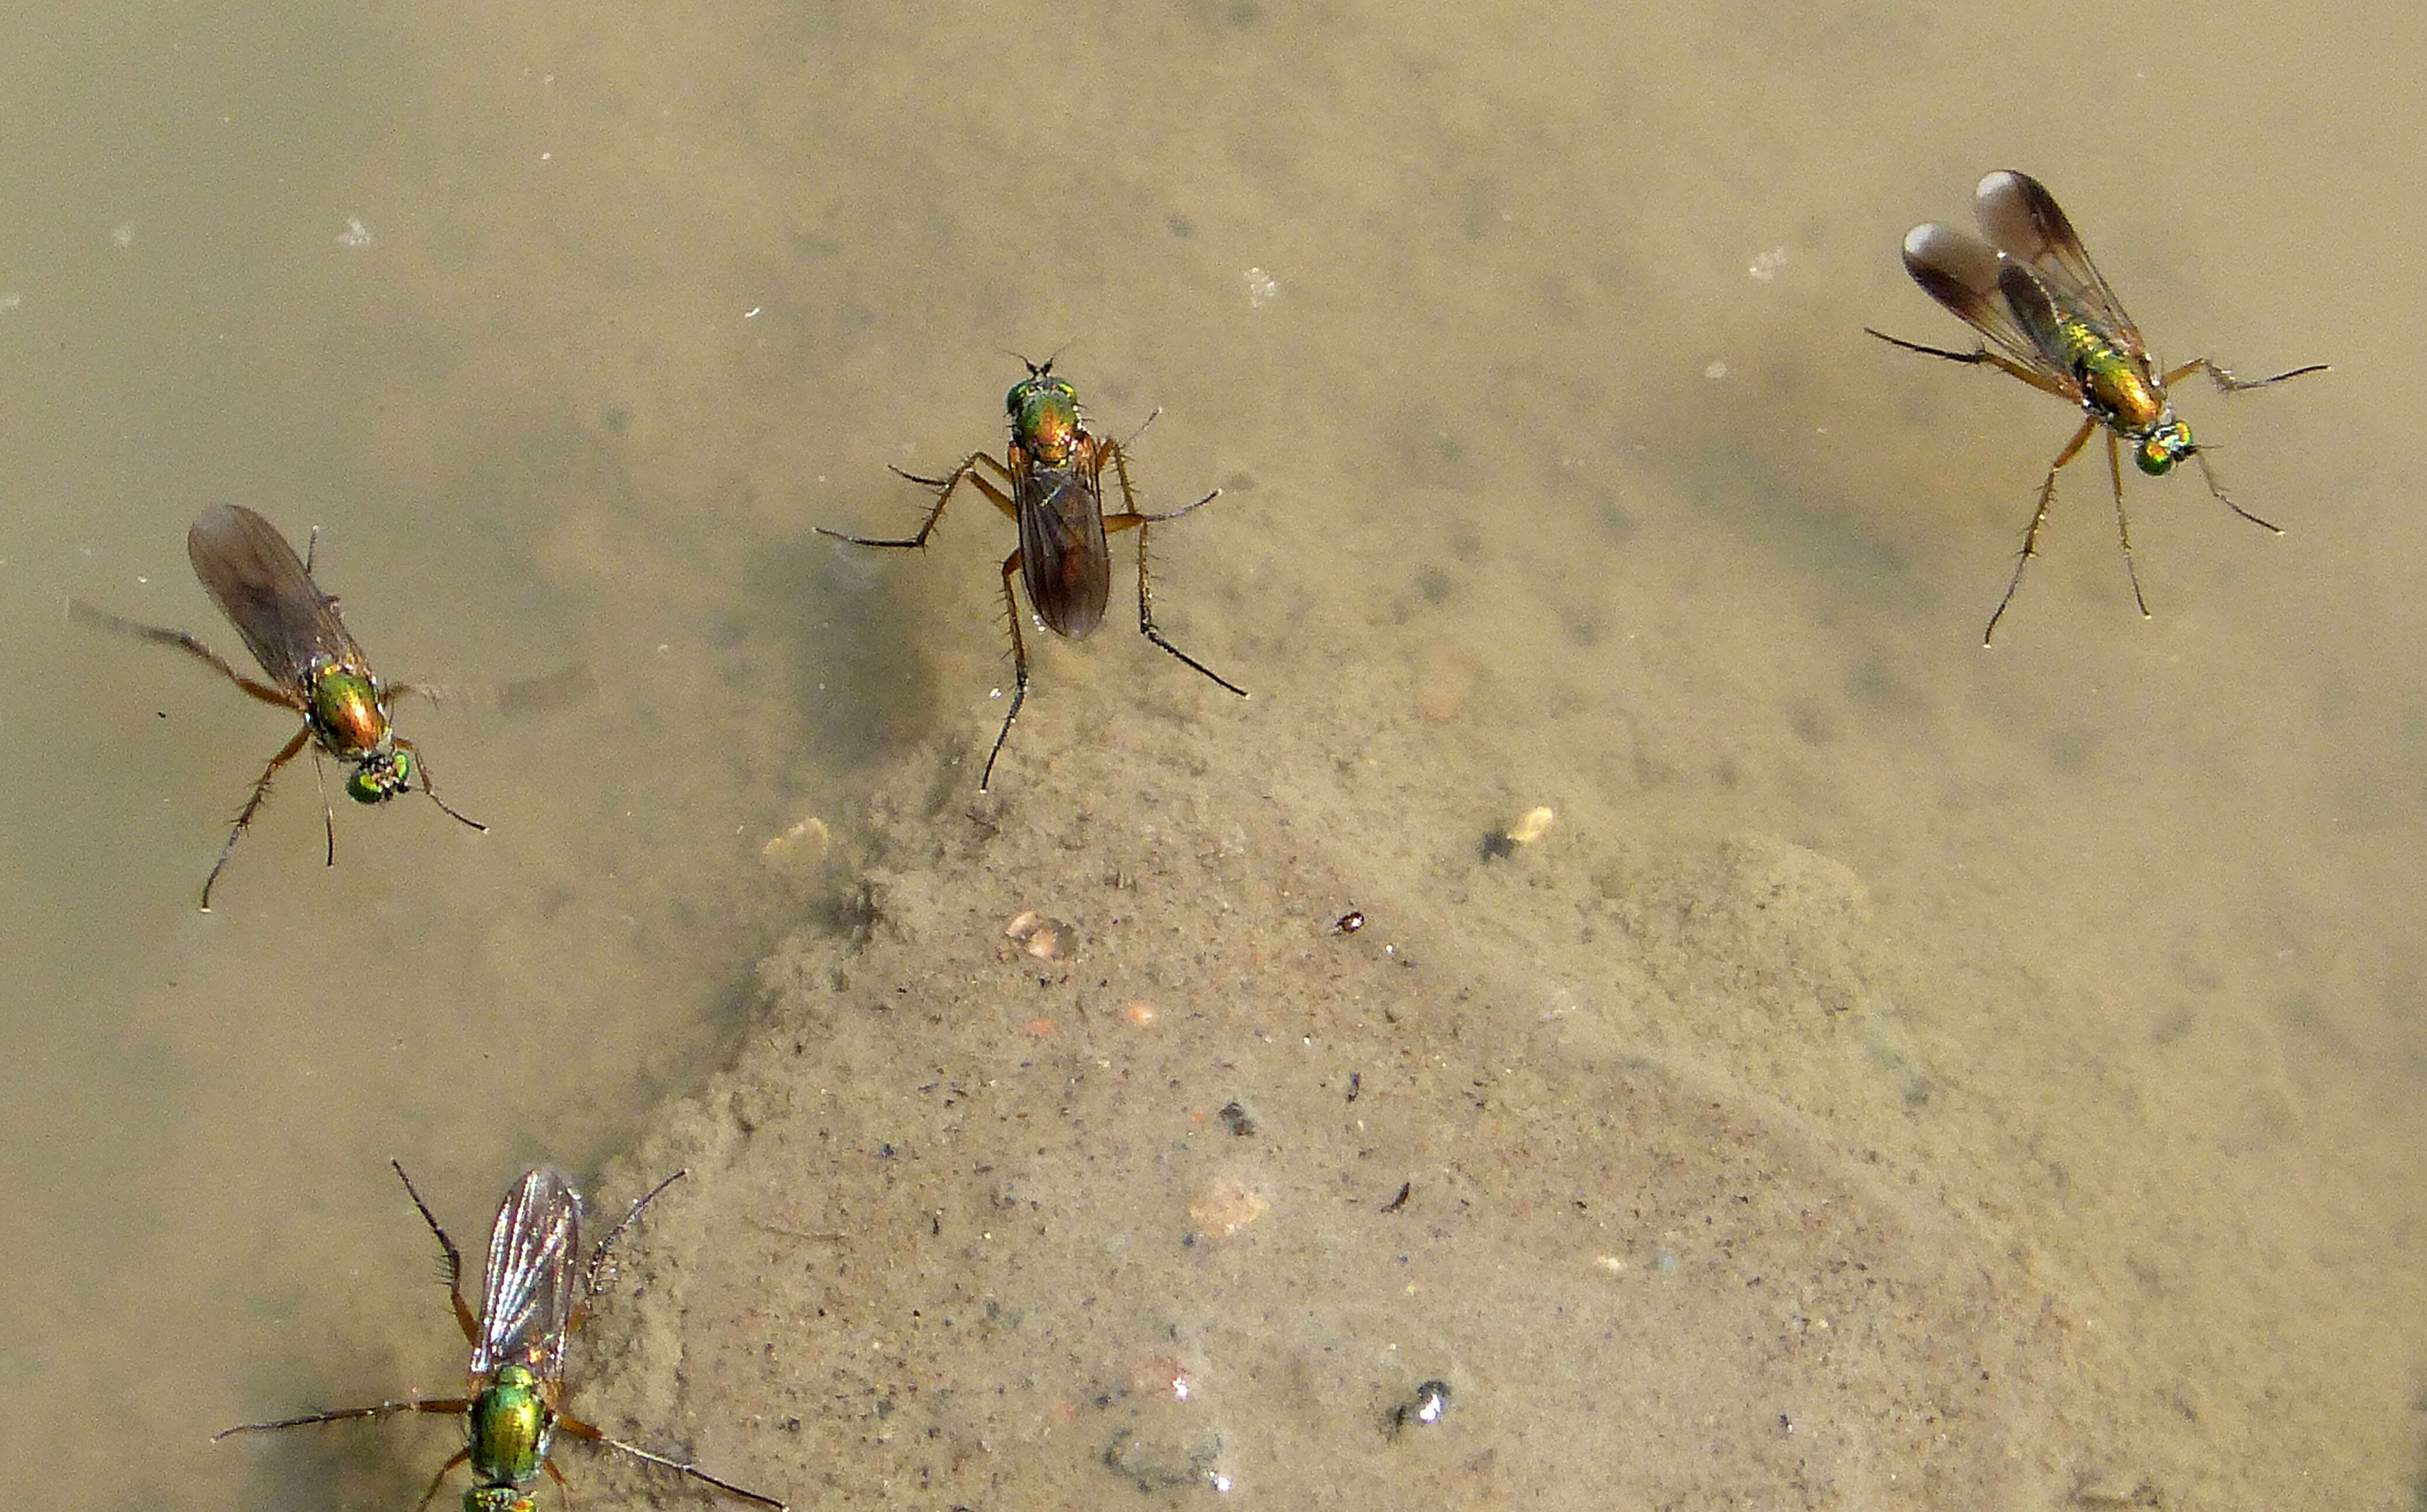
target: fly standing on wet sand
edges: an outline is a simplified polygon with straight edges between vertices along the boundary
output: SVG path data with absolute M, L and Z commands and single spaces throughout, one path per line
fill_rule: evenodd
M 1022 707 L 1030 677 L 1012 578 L 1019 576 L 1034 613 L 1046 627 L 1071 640 L 1084 640 L 1100 625 L 1108 603 L 1112 569 L 1107 534 L 1137 529 L 1139 628 L 1148 640 L 1219 686 L 1244 698 L 1246 692 L 1172 644 L 1153 624 L 1146 549 L 1147 527 L 1188 513 L 1220 496 L 1218 489 L 1180 509 L 1153 514 L 1137 512 L 1122 443 L 1099 438 L 1084 429 L 1075 388 L 1052 374 L 1051 358 L 1010 389 L 1006 398 L 1011 428 L 1005 461 L 976 451 L 945 478 L 925 478 L 894 469 L 909 480 L 938 490 L 935 503 L 916 535 L 903 539 L 865 539 L 819 526 L 819 533 L 855 545 L 892 548 L 922 548 L 960 483 L 969 482 L 1018 525 L 1020 544 L 1001 568 L 1015 660 L 1015 690 L 1009 709 L 982 774 L 980 791 L 987 790 L 995 763 Z M 1111 463 L 1126 508 L 1119 513 L 1104 513 L 1100 474 Z
M 529 1168 L 505 1197 L 493 1226 L 479 1314 L 475 1315 L 462 1295 L 462 1255 L 397 1162 L 392 1162 L 417 1210 L 441 1244 L 454 1313 L 472 1349 L 468 1376 L 472 1394 L 464 1398 L 395 1401 L 229 1428 L 213 1441 L 239 1434 L 414 1412 L 464 1416 L 467 1441 L 432 1477 L 415 1512 L 429 1505 L 448 1471 L 467 1460 L 475 1484 L 464 1493 L 463 1512 L 533 1512 L 531 1488 L 544 1469 L 563 1492 L 563 1478 L 548 1454 L 559 1430 L 681 1473 L 742 1500 L 786 1512 L 785 1503 L 728 1483 L 692 1465 L 620 1441 L 558 1410 L 565 1346 L 604 1282 L 611 1246 L 657 1196 L 689 1172 L 678 1171 L 640 1198 L 580 1264 L 581 1199 L 564 1175 L 546 1166 Z
M 270 681 L 267 684 L 245 676 L 189 633 L 124 620 L 77 601 L 68 604 L 71 618 L 176 647 L 213 668 L 255 699 L 301 713 L 304 724 L 263 770 L 203 887 L 200 907 L 209 912 L 211 891 L 239 838 L 266 800 L 274 775 L 310 742 L 314 745 L 316 777 L 321 752 L 354 768 L 344 790 L 360 804 L 380 804 L 417 785 L 447 814 L 477 831 L 487 828 L 438 800 L 414 744 L 392 732 L 390 700 L 420 690 L 407 684 L 383 684 L 340 618 L 337 601 L 313 581 L 310 565 L 265 518 L 242 506 L 220 505 L 205 512 L 188 529 L 188 554 L 199 579 L 236 628 Z M 334 865 L 334 821 L 323 793 L 328 865 Z
M 1975 213 L 1986 238 L 1936 222 L 1914 227 L 1903 240 L 1903 265 L 1925 292 L 1980 333 L 1985 344 L 1968 353 L 1921 345 L 1866 328 L 1867 333 L 1902 349 L 1963 363 L 1993 366 L 2081 408 L 2086 418 L 2049 467 L 2012 576 L 1983 634 L 1988 644 L 2033 555 L 2055 493 L 2058 472 L 2077 455 L 2094 431 L 2104 426 L 2119 534 L 2135 598 L 2145 619 L 2149 613 L 2134 567 L 2122 492 L 2119 441 L 2131 443 L 2135 463 L 2146 474 L 2160 477 L 2188 457 L 2198 464 L 2211 495 L 2234 513 L 2276 534 L 2281 529 L 2244 510 L 2228 496 L 2167 396 L 2168 386 L 2202 369 L 2226 393 L 2263 387 L 2327 368 L 2323 364 L 2305 365 L 2261 380 L 2246 381 L 2202 356 L 2159 374 L 2141 335 L 2046 187 L 2019 171 L 1996 171 L 1983 177 L 1976 190 Z

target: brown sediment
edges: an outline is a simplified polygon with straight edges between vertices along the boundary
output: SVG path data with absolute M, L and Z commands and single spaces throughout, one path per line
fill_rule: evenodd
M 806 1504 L 855 1504 L 908 1484 L 943 1504 L 1077 1507 L 1225 1478 L 1277 1505 L 1322 1488 L 1333 1505 L 1590 1507 L 1656 1503 L 1927 1507 L 2040 1504 L 2063 1492 L 2106 1354 L 2020 1234 L 1982 1215 L 1966 1172 L 1930 1169 L 1908 1132 L 1920 1059 L 1881 998 L 1890 981 L 1859 878 L 1825 856 L 1759 837 L 1644 874 L 1615 902 L 1580 858 L 1563 878 L 1611 911 L 1699 909 L 1700 935 L 1605 946 L 1631 964 L 1594 982 L 1590 960 L 1532 961 L 1515 939 L 1394 897 L 1395 939 L 1310 933 L 1301 899 L 1389 893 L 1224 762 L 1184 814 L 1152 802 L 1156 762 L 1081 754 L 1055 758 L 1067 782 L 980 812 L 937 771 L 904 772 L 866 820 L 867 851 L 925 861 L 919 909 L 871 935 L 806 925 L 760 966 L 761 1000 L 748 1048 L 704 1093 L 670 1105 L 638 1166 L 692 1165 L 687 1203 L 654 1217 L 625 1263 L 641 1299 L 610 1324 L 595 1393 L 641 1423 L 688 1425 L 704 1464 Z M 1021 899 L 1051 899 L 1091 941 L 1083 971 L 1047 978 L 1003 935 Z M 1728 1069 L 1728 1024 L 1757 1018 L 1799 1069 L 1760 1089 Z M 1098 825 L 1083 854 L 1056 837 L 1073 797 L 1156 815 L 1154 825 Z M 1431 1381 L 1453 1388 L 1458 1409 L 1421 1436 L 1391 1433 L 1395 1406 Z M 1141 1361 L 1185 1360 L 1186 1393 L 1141 1384 Z M 1252 1105 L 1251 1138 L 1211 1109 Z

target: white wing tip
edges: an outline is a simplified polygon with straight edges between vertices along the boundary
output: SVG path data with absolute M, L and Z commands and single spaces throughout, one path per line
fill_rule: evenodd
M 1997 170 L 1985 174 L 1976 187 L 1976 199 L 1982 200 L 2003 196 L 2016 191 L 2017 185 L 2023 176 L 2014 170 Z

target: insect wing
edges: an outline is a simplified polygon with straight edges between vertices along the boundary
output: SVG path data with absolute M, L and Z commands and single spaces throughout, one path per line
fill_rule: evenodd
M 367 661 L 339 618 L 334 600 L 320 591 L 287 541 L 261 515 L 240 506 L 220 505 L 203 513 L 189 528 L 187 551 L 198 577 L 240 635 L 264 671 L 274 680 L 292 689 L 303 689 L 316 659 L 334 659 L 363 669 Z
M 2037 376 L 2042 385 L 2069 398 L 2077 397 L 2078 386 L 2057 350 L 2043 345 L 2043 334 L 2053 332 L 2052 322 L 2039 317 L 2048 307 L 2048 299 L 2030 270 L 2005 257 L 1978 236 L 1944 224 L 1929 223 L 1914 227 L 1903 242 L 1902 258 L 1909 274 L 1924 291 L 1971 327 L 2010 360 Z M 2026 299 L 2020 315 L 2012 295 L 2018 288 Z
M 2071 300 L 2109 336 L 2137 356 L 2146 357 L 2144 342 L 2110 287 L 2096 268 L 2068 218 L 2044 186 L 2028 174 L 2004 169 L 1985 175 L 1976 189 L 1976 215 L 1990 242 L 2044 280 L 2059 302 Z
M 527 1171 L 502 1203 L 492 1230 L 480 1314 L 480 1331 L 469 1368 L 478 1379 L 511 1362 L 526 1365 L 546 1383 L 560 1380 L 569 1324 L 582 1294 L 578 1278 L 580 1198 L 564 1174 L 544 1165 Z
M 1072 639 L 1085 639 L 1101 622 L 1109 597 L 1110 563 L 1096 472 L 1099 465 L 1091 437 L 1084 438 L 1067 465 L 1039 468 L 1014 452 L 1023 463 L 1016 479 L 1024 581 L 1033 607 L 1051 630 Z

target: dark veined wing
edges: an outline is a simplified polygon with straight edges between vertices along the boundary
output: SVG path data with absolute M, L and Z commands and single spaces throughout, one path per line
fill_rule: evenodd
M 2053 339 L 2053 322 L 2047 319 L 2048 299 L 2034 274 L 1969 232 L 1934 222 L 1916 226 L 1907 235 L 1901 251 L 1905 268 L 1921 289 L 1963 320 L 2043 387 L 2070 399 L 2078 399 L 2078 388 L 2058 347 L 2043 344 Z
M 325 658 L 367 666 L 364 654 L 341 623 L 334 600 L 318 589 L 287 541 L 262 515 L 241 506 L 219 505 L 204 512 L 189 528 L 188 552 L 197 577 L 238 632 L 262 668 L 273 680 L 292 688 L 301 688 L 315 660 Z
M 2120 344 L 2138 356 L 2146 357 L 2145 345 L 2130 318 L 2093 263 L 2063 211 L 2042 184 L 2021 171 L 2001 169 L 1985 175 L 1976 189 L 1976 215 L 1990 242 L 2045 280 L 2060 300 L 2073 299 Z
M 583 1293 L 578 1275 L 580 1198 L 566 1176 L 552 1167 L 537 1166 L 527 1171 L 502 1202 L 492 1229 L 480 1313 L 480 1332 L 469 1366 L 474 1377 L 483 1377 L 508 1363 L 523 1363 L 547 1383 L 560 1380 L 568 1327 Z
M 1024 581 L 1034 609 L 1051 629 L 1070 639 L 1084 639 L 1100 625 L 1109 596 L 1110 552 L 1105 539 L 1093 442 L 1083 442 L 1067 464 L 1051 467 L 1024 465 L 1016 480 Z

